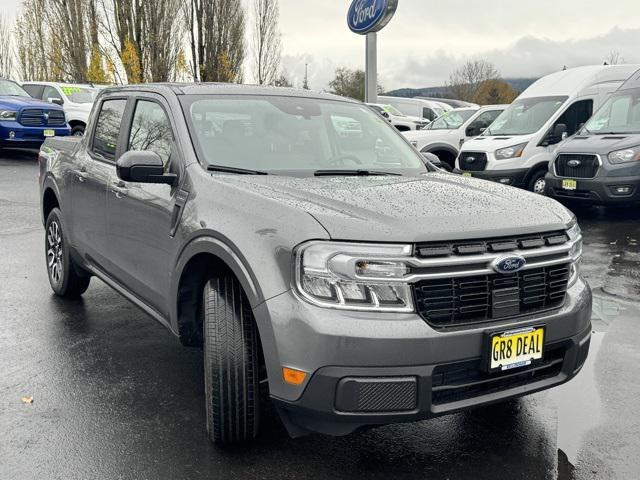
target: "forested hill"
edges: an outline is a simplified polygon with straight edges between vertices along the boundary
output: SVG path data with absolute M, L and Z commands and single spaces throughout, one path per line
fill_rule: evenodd
M 409 98 L 421 96 L 426 97 L 446 97 L 447 87 L 442 86 L 440 87 L 410 88 L 403 88 L 390 91 L 385 93 L 385 95 L 401 97 L 407 97 Z M 521 93 L 538 79 L 536 78 L 503 78 L 503 80 L 513 87 L 517 91 Z

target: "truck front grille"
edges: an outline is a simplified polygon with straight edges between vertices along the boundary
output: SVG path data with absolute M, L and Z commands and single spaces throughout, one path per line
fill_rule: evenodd
M 461 152 L 459 158 L 459 166 L 460 170 L 465 171 L 484 171 L 486 167 L 487 161 L 487 157 L 486 153 L 480 152 Z
M 596 155 L 578 154 L 559 154 L 555 161 L 555 169 L 556 175 L 560 177 L 581 178 L 593 178 L 597 173 L 599 166 L 599 162 Z
M 22 125 L 31 127 L 36 126 L 63 126 L 66 122 L 65 116 L 63 111 L 59 110 L 28 109 L 24 109 L 20 115 L 19 122 Z
M 562 306 L 564 302 L 569 276 L 569 264 L 525 270 L 509 275 L 498 274 L 419 281 L 414 287 L 416 303 L 419 314 L 431 325 L 437 328 L 455 327 L 533 313 Z
M 542 362 L 532 367 L 510 371 L 494 373 L 487 373 L 482 367 L 481 359 L 437 366 L 434 370 L 432 378 L 432 405 L 443 405 L 495 393 L 513 388 L 521 387 L 531 383 L 551 379 L 560 375 L 568 344 L 562 343 L 547 346 Z

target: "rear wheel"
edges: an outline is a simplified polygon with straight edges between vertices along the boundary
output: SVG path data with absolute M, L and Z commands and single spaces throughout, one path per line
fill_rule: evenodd
M 547 172 L 544 170 L 539 170 L 533 174 L 529 181 L 528 188 L 531 191 L 538 194 L 544 195 L 545 193 L 546 182 L 545 177 Z
M 210 279 L 204 287 L 203 298 L 203 336 L 205 376 L 206 416 L 208 434 L 212 441 L 221 445 L 233 444 L 252 440 L 257 435 L 259 423 L 259 375 L 258 336 L 250 305 L 238 281 L 230 277 Z
M 58 208 L 54 208 L 49 214 L 45 226 L 45 251 L 48 276 L 51 287 L 56 295 L 68 298 L 76 298 L 83 294 L 88 288 L 90 281 L 90 276 L 84 273 L 71 257 L 61 218 L 61 213 Z

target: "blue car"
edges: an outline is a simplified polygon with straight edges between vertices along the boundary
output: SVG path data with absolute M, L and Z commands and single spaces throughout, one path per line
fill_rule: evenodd
M 0 147 L 39 148 L 47 137 L 70 135 L 70 128 L 68 124 L 62 107 L 32 98 L 23 88 L 13 81 L 0 78 Z

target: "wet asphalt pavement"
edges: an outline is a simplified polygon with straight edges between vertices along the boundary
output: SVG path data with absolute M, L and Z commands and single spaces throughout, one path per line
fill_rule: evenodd
M 70 302 L 53 297 L 47 281 L 43 249 L 44 234 L 39 214 L 35 153 L 4 151 L 0 156 L 0 476 L 0 480 L 35 479 L 178 479 L 275 478 L 556 479 L 640 479 L 640 210 L 587 209 L 578 213 L 585 238 L 583 271 L 594 291 L 593 338 L 589 360 L 578 377 L 564 386 L 512 402 L 418 423 L 382 427 L 339 438 L 318 435 L 290 440 L 270 406 L 265 404 L 264 427 L 257 442 L 246 449 L 220 450 L 209 443 L 206 435 L 201 351 L 183 348 L 169 332 L 97 279 L 80 301 Z M 22 404 L 22 396 L 33 396 L 33 404 Z

